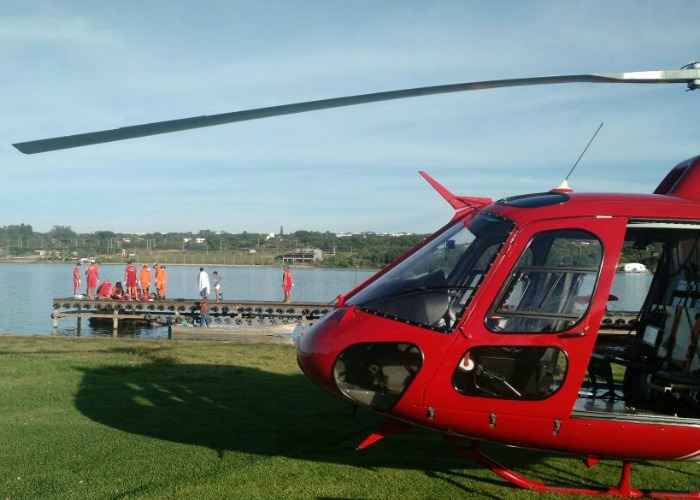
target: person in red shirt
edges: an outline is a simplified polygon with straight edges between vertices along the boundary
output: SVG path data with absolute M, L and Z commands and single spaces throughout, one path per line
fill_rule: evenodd
M 97 296 L 101 299 L 106 298 L 110 298 L 112 293 L 112 287 L 113 289 L 112 283 L 108 280 L 104 280 L 100 285 L 97 290 Z
M 80 294 L 81 280 L 81 273 L 80 262 L 78 261 L 75 265 L 72 275 L 73 287 L 73 294 L 75 298 Z
M 86 273 L 87 281 L 87 295 L 89 300 L 95 300 L 95 293 L 99 276 L 99 269 L 96 264 L 95 260 L 91 260 L 91 262 L 87 269 Z
M 284 302 L 287 303 L 291 301 L 291 292 L 293 285 L 294 287 L 293 278 L 291 272 L 288 266 L 285 266 L 282 277 L 282 286 L 284 297 Z
M 129 261 L 127 266 L 125 269 L 125 276 L 124 281 L 126 282 L 127 294 L 130 300 L 137 300 L 138 296 L 137 285 L 137 272 L 135 267 L 132 261 Z

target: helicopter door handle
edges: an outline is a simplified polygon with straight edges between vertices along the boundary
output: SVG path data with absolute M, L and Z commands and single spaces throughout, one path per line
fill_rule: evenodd
M 578 331 L 580 332 L 566 332 L 558 334 L 558 337 L 563 338 L 576 338 L 583 337 L 587 334 L 583 331 Z

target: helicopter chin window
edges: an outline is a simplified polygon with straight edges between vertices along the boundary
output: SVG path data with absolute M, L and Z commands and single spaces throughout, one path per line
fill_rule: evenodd
M 346 349 L 337 359 L 333 372 L 335 383 L 342 394 L 354 402 L 381 411 L 389 411 L 400 398 L 422 367 L 423 357 L 419 348 L 413 344 L 403 343 L 364 343 L 354 345 Z

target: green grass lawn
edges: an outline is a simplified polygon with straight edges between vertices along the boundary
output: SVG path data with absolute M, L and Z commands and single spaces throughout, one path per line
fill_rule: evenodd
M 437 434 L 423 431 L 392 437 L 364 452 L 353 452 L 353 446 L 378 425 L 379 419 L 365 410 L 353 416 L 350 406 L 312 386 L 297 369 L 293 348 L 283 346 L 231 345 L 223 343 L 143 342 L 128 340 L 0 337 L 0 498 L 124 498 L 143 497 L 234 498 L 275 497 L 328 498 L 403 498 L 502 497 L 534 498 L 538 495 L 513 489 L 487 471 L 460 457 Z M 619 464 L 605 461 L 589 472 L 578 460 L 492 446 L 487 449 L 498 459 L 541 480 L 562 485 L 597 485 L 616 482 Z M 647 488 L 684 489 L 700 487 L 700 467 L 692 463 L 636 465 L 635 486 Z

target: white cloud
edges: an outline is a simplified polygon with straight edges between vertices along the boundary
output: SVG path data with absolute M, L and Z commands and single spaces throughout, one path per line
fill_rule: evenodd
M 6 51 L 9 44 L 16 44 L 26 48 L 26 44 L 35 44 L 49 47 L 58 44 L 79 45 L 88 46 L 95 49 L 101 46 L 109 46 L 114 47 L 120 45 L 120 40 L 112 30 L 98 26 L 91 19 L 81 16 L 51 16 L 38 15 L 21 17 L 9 16 L 0 17 L 0 43 L 5 44 Z

